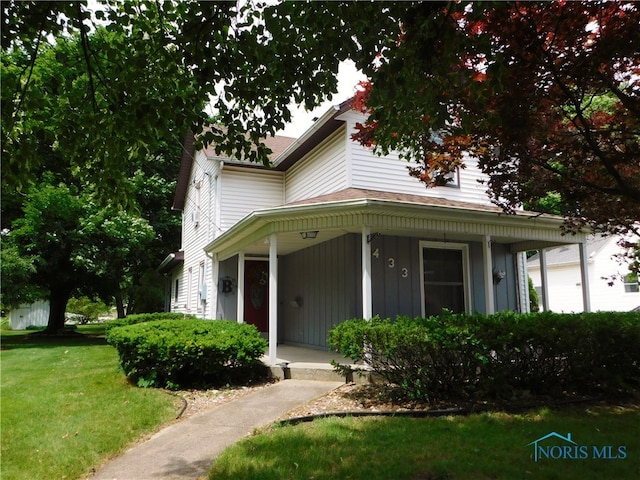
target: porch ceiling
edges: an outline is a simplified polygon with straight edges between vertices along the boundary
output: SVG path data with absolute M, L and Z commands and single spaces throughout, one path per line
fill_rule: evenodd
M 426 239 L 446 241 L 478 241 L 488 234 L 494 242 L 508 244 L 514 252 L 582 242 L 587 234 L 563 235 L 560 227 L 563 220 L 559 217 L 522 212 L 515 215 L 507 215 L 493 207 L 449 202 L 442 204 L 436 199 L 430 203 L 428 198 L 419 204 L 395 199 L 364 198 L 289 205 L 255 211 L 205 247 L 206 252 L 216 253 L 221 261 L 244 251 L 245 255 L 268 256 L 270 234 L 277 233 L 278 254 L 282 256 L 349 233 L 362 233 L 364 227 L 369 227 L 372 233 L 417 237 Z M 303 239 L 300 232 L 319 231 L 316 238 Z

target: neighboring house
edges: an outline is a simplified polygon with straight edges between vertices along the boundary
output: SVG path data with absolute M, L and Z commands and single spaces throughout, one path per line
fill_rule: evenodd
M 481 183 L 483 175 L 473 161 L 455 175 L 451 185 L 429 189 L 408 174 L 407 163 L 394 155 L 379 157 L 350 138 L 356 123 L 366 119 L 345 103 L 322 116 L 299 140 L 283 137 L 266 139 L 273 152 L 272 169 L 215 155 L 211 148 L 195 152 L 192 139 L 186 143 L 173 207 L 183 213 L 182 251 L 167 257 L 161 269 L 171 287 L 167 302 L 170 309 L 212 319 L 230 319 L 255 324 L 269 339 L 269 357 L 275 359 L 278 342 L 318 349 L 327 349 L 327 332 L 332 326 L 354 317 L 439 314 L 443 308 L 458 312 L 527 311 L 528 303 L 525 251 L 585 241 L 583 235 L 570 238 L 561 234 L 561 218 L 522 211 L 510 216 L 491 204 Z
M 9 310 L 9 323 L 12 330 L 24 330 L 30 327 L 47 327 L 50 310 L 48 300 L 39 300 L 29 304 L 21 305 L 17 308 Z
M 640 306 L 640 289 L 637 276 L 629 274 L 628 269 L 616 259 L 615 255 L 621 253 L 617 237 L 590 236 L 587 241 L 588 277 L 591 311 L 629 311 Z M 583 312 L 582 293 L 582 282 L 579 252 L 576 245 L 566 245 L 544 251 L 545 258 L 548 296 L 547 309 L 558 312 Z M 528 259 L 528 270 L 537 291 L 542 293 L 542 279 L 540 263 L 540 252 Z M 541 309 L 545 308 L 540 301 Z M 613 285 L 609 284 L 613 278 Z

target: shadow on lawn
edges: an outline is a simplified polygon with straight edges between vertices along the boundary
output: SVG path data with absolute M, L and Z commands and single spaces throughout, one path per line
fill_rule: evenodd
M 592 460 L 579 462 L 559 461 L 534 462 L 530 442 L 552 431 L 570 432 L 584 444 L 625 445 L 631 452 L 640 446 L 637 435 L 640 408 L 636 405 L 621 407 L 602 405 L 585 408 L 537 409 L 517 415 L 495 412 L 463 417 L 454 416 L 431 419 L 385 418 L 356 419 L 325 419 L 309 424 L 273 429 L 268 434 L 248 438 L 237 444 L 215 462 L 209 479 L 256 479 L 259 473 L 270 472 L 259 478 L 331 478 L 378 479 L 393 478 L 414 480 L 495 478 L 500 479 L 527 478 L 597 479 L 604 478 L 637 478 L 638 464 L 634 462 L 617 462 Z
M 6 350 L 32 348 L 49 348 L 82 346 L 103 345 L 107 345 L 104 335 L 97 333 L 82 333 L 77 331 L 72 334 L 66 335 L 46 335 L 41 331 L 29 332 L 31 333 L 19 332 L 2 332 L 0 339 L 0 350 Z

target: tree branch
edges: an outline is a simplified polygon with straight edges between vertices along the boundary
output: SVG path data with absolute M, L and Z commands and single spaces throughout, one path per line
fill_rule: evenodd
M 95 87 L 93 79 L 93 70 L 91 65 L 89 47 L 89 43 L 85 25 L 82 18 L 82 7 L 81 2 L 76 2 L 77 10 L 77 15 L 79 23 L 79 27 L 81 38 L 81 43 L 85 62 L 87 66 L 87 70 L 89 78 L 89 84 L 94 112 L 97 113 L 99 109 L 97 104 Z
M 29 64 L 23 72 L 29 69 L 29 74 L 24 86 L 19 94 L 19 102 L 16 108 L 13 113 L 13 115 L 20 111 L 24 102 L 34 69 L 36 60 L 38 55 L 39 48 L 43 34 L 44 26 L 46 19 L 43 17 L 40 27 L 36 41 L 36 45 L 31 57 Z

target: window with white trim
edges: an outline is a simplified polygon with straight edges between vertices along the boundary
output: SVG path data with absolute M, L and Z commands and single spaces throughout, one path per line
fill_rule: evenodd
M 441 314 L 444 309 L 457 313 L 470 312 L 470 291 L 468 245 L 464 244 L 427 242 L 420 242 L 422 306 L 424 316 Z
M 198 309 L 201 309 L 203 301 L 206 301 L 206 296 L 205 273 L 205 263 L 201 262 L 199 265 L 198 284 Z

